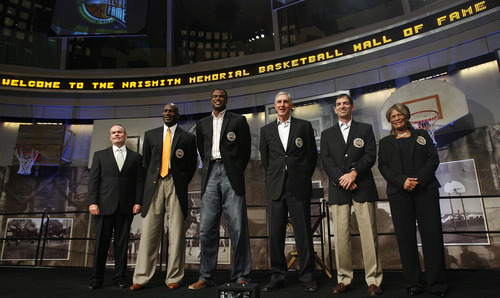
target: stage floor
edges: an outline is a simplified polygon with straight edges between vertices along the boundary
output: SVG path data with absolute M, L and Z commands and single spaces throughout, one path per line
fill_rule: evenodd
M 89 268 L 60 268 L 0 267 L 0 292 L 2 297 L 153 297 L 217 297 L 217 288 L 213 287 L 197 291 L 188 290 L 187 286 L 197 280 L 198 272 L 187 270 L 182 288 L 172 291 L 168 290 L 164 283 L 165 272 L 157 271 L 154 277 L 150 288 L 134 292 L 127 289 L 120 289 L 112 283 L 112 270 L 107 270 L 103 287 L 93 291 L 88 291 L 87 286 L 91 272 Z M 472 297 L 476 298 L 493 297 L 500 297 L 500 270 L 448 270 L 450 290 L 446 297 Z M 306 293 L 303 289 L 302 285 L 297 279 L 298 273 L 292 271 L 288 276 L 286 287 L 274 292 L 267 293 L 261 292 L 261 297 L 286 298 L 313 297 L 332 297 L 331 290 L 336 284 L 336 279 L 330 279 L 318 270 L 314 275 L 318 286 L 318 291 L 314 293 Z M 395 271 L 385 271 L 383 285 L 383 297 L 411 297 L 406 292 L 401 272 Z M 362 271 L 356 271 L 351 290 L 338 296 L 343 298 L 354 297 L 368 297 Z M 270 271 L 254 271 L 252 274 L 253 282 L 258 283 L 261 288 L 266 284 L 270 276 Z M 229 271 L 219 271 L 216 284 L 220 285 L 229 281 Z M 427 293 L 418 297 L 436 297 Z M 129 272 L 129 282 L 133 273 Z

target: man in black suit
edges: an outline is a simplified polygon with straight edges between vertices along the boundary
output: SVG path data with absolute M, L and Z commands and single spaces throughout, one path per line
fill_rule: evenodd
M 381 295 L 382 269 L 380 255 L 378 249 L 376 218 L 376 207 L 375 202 L 379 199 L 371 169 L 376 160 L 376 145 L 373 130 L 371 125 L 352 120 L 352 112 L 354 108 L 352 97 L 343 93 L 336 98 L 334 111 L 338 116 L 338 123 L 321 133 L 321 148 L 320 155 L 323 167 L 329 179 L 329 201 L 331 205 L 334 224 L 334 238 L 338 285 L 331 291 L 336 294 L 342 293 L 348 290 L 353 277 L 353 271 L 351 257 L 351 206 L 353 206 L 356 214 L 361 239 L 365 272 L 365 279 L 368 286 L 368 293 L 373 296 Z
M 125 275 L 127 267 L 127 252 L 130 228 L 134 214 L 140 213 L 141 208 L 144 183 L 143 179 L 142 156 L 126 147 L 125 143 L 127 136 L 125 128 L 120 125 L 113 125 L 110 130 L 110 138 L 112 146 L 104 150 L 95 152 L 90 172 L 88 191 L 89 212 L 95 216 L 96 236 L 96 248 L 91 280 L 88 286 L 89 291 L 102 287 L 107 256 L 111 238 L 114 231 L 114 248 L 115 268 L 114 283 L 121 288 L 128 287 Z
M 274 105 L 279 118 L 261 128 L 260 150 L 262 163 L 266 173 L 266 189 L 268 201 L 268 212 L 270 227 L 270 240 L 272 275 L 271 280 L 263 289 L 263 291 L 273 291 L 283 286 L 287 271 L 287 262 L 284 254 L 285 236 L 289 213 L 293 227 L 300 266 L 299 280 L 303 282 L 305 290 L 313 293 L 317 288 L 312 276 L 315 267 L 310 214 L 310 201 L 312 197 L 312 183 L 311 179 L 317 163 L 317 151 L 314 133 L 311 122 L 291 117 L 293 103 L 290 94 L 281 92 L 276 95 Z
M 212 92 L 211 101 L 213 108 L 212 114 L 200 120 L 196 126 L 197 145 L 203 164 L 202 172 L 201 191 L 202 196 L 200 214 L 201 212 L 200 233 L 201 253 L 200 276 L 197 282 L 188 287 L 192 290 L 198 290 L 215 284 L 218 251 L 219 247 L 219 230 L 221 213 L 224 213 L 229 231 L 233 252 L 233 264 L 231 274 L 231 280 L 241 283 L 248 283 L 252 265 L 251 256 L 245 194 L 245 185 L 244 172 L 249 160 L 251 151 L 251 140 L 249 127 L 245 117 L 225 110 L 228 99 L 226 90 L 217 89 Z
M 157 258 L 163 231 L 165 214 L 167 218 L 169 251 L 165 282 L 171 291 L 179 287 L 184 276 L 185 258 L 185 231 L 184 224 L 188 206 L 188 186 L 196 170 L 197 164 L 197 157 L 195 136 L 179 127 L 177 123 L 179 116 L 178 107 L 173 104 L 165 104 L 163 111 L 163 126 L 146 132 L 143 145 L 144 165 L 147 172 L 145 184 L 142 214 L 142 233 L 140 239 L 138 255 L 131 290 L 137 290 L 147 287 L 156 270 Z

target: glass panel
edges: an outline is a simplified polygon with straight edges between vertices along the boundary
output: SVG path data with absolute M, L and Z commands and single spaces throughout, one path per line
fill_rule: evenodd
M 413 11 L 418 9 L 435 2 L 439 0 L 409 0 L 410 6 L 410 10 Z
M 174 0 L 174 34 L 173 65 L 180 65 L 252 54 L 266 52 L 274 50 L 274 42 L 270 0 Z
M 308 0 L 278 10 L 278 17 L 280 40 L 281 48 L 286 48 L 314 40 L 333 35 L 337 33 L 369 25 L 381 21 L 398 16 L 403 14 L 402 0 L 344 0 L 340 1 L 318 0 Z
M 166 43 L 167 27 L 167 23 L 166 19 L 167 15 L 166 1 L 151 1 L 147 30 L 147 36 L 129 37 L 123 37 L 69 38 L 67 52 L 67 69 L 91 69 L 116 68 L 166 67 L 167 63 Z
M 36 67 L 45 68 L 59 68 L 61 41 L 56 39 L 51 39 L 47 37 L 47 33 L 50 26 L 51 16 L 53 5 L 53 1 L 41 1 L 33 6 L 29 3 L 17 1 L 4 1 L 0 6 L 0 64 L 4 64 Z

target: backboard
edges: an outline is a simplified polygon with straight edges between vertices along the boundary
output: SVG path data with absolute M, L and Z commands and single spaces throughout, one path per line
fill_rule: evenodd
M 66 129 L 65 125 L 57 125 L 49 124 L 45 125 L 38 124 L 34 125 L 20 125 L 17 138 L 16 146 L 31 146 L 40 150 L 40 160 L 36 161 L 34 165 L 39 165 L 58 166 L 62 164 L 62 151 Z M 19 164 L 19 160 L 15 157 L 13 151 L 13 159 L 12 164 L 17 165 Z
M 391 125 L 386 119 L 385 115 L 387 110 L 395 103 L 402 103 L 408 106 L 411 113 L 427 110 L 437 111 L 439 113 L 437 121 L 434 125 L 434 131 L 438 130 L 443 127 L 463 117 L 469 113 L 467 102 L 465 95 L 461 90 L 446 82 L 438 80 L 423 80 L 410 83 L 396 90 L 385 102 L 380 112 L 382 129 L 387 130 L 391 130 Z

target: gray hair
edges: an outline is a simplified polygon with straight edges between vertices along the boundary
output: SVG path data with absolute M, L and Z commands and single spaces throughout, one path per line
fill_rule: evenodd
M 281 92 L 278 93 L 275 97 L 275 103 L 277 98 L 277 97 L 281 95 L 286 95 L 288 98 L 290 102 L 290 103 L 294 103 L 293 102 L 292 96 L 289 93 L 281 91 Z

